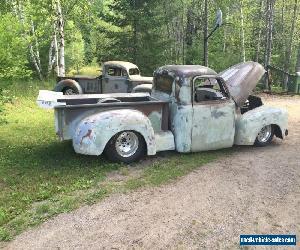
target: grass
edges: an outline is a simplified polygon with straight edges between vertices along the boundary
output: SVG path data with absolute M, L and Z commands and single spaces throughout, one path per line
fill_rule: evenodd
M 68 71 L 68 75 L 79 75 L 96 76 L 94 77 L 101 75 L 102 69 L 101 67 L 96 64 L 92 64 L 94 65 L 86 66 L 84 67 L 79 70 L 79 72 L 76 71 L 78 70 L 71 70 L 69 73 Z
M 101 157 L 84 156 L 75 154 L 70 142 L 59 142 L 55 136 L 53 111 L 46 111 L 38 108 L 35 101 L 39 88 L 52 88 L 53 82 L 45 83 L 42 87 L 32 82 L 28 84 L 22 83 L 11 85 L 11 94 L 15 96 L 13 103 L 5 105 L 7 123 L 0 125 L 0 241 L 7 241 L 28 228 L 35 226 L 57 214 L 71 211 L 85 204 L 90 205 L 116 192 L 126 192 L 147 186 L 155 186 L 164 184 L 188 173 L 204 164 L 214 160 L 223 152 L 215 153 L 204 153 L 184 155 L 174 153 L 149 160 L 145 163 L 128 166 L 121 164 L 114 164 Z M 116 173 L 125 179 L 118 183 L 107 176 L 112 173 Z M 138 169 L 138 174 L 132 174 Z

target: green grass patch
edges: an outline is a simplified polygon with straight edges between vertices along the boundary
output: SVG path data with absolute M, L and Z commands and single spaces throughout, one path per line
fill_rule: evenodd
M 5 106 L 7 123 L 0 125 L 0 241 L 6 241 L 30 227 L 35 226 L 57 214 L 71 211 L 85 204 L 92 204 L 116 192 L 124 192 L 151 185 L 161 185 L 186 174 L 198 167 L 217 158 L 220 153 L 205 153 L 184 155 L 173 153 L 158 157 L 149 163 L 135 164 L 131 167 L 109 162 L 101 157 L 96 157 L 77 155 L 73 150 L 71 142 L 60 142 L 56 137 L 54 129 L 54 120 L 53 111 L 46 111 L 37 107 L 35 100 L 39 88 L 44 88 L 34 83 L 27 83 L 19 89 L 12 90 L 15 96 L 14 101 Z M 125 179 L 117 182 L 108 177 L 108 173 L 116 173 Z M 45 88 L 50 89 L 52 83 L 46 83 Z M 138 168 L 138 174 L 131 174 Z
M 79 71 L 78 71 L 74 69 L 69 72 L 68 71 L 68 75 L 74 76 L 77 75 L 96 76 L 94 77 L 101 75 L 102 71 L 102 68 L 96 64 L 92 64 L 92 65 L 82 67 Z

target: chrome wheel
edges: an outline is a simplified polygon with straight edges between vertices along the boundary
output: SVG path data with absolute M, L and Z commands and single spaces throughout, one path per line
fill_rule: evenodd
M 139 139 L 137 135 L 135 133 L 131 132 L 127 131 L 129 132 L 124 132 L 120 134 L 119 135 L 116 140 L 115 145 L 116 150 L 118 154 L 122 157 L 127 158 L 132 156 L 137 152 L 139 145 Z
M 64 95 L 77 95 L 76 91 L 74 89 L 70 88 L 69 88 L 64 91 Z
M 272 126 L 270 125 L 263 127 L 262 129 L 259 133 L 257 137 L 257 141 L 260 143 L 265 143 L 269 141 L 272 136 Z

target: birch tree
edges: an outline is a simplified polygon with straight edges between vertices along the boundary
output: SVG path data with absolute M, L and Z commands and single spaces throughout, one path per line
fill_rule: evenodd
M 265 56 L 264 65 L 266 69 L 269 65 L 270 65 L 272 53 L 273 34 L 274 16 L 274 8 L 275 0 L 267 0 L 266 7 L 266 31 L 265 50 Z M 267 89 L 271 90 L 271 88 L 269 78 L 269 73 L 268 75 L 265 82 L 265 84 Z
M 298 46 L 297 54 L 296 65 L 295 70 L 296 74 L 300 77 L 300 43 Z
M 58 37 L 58 43 L 59 61 L 59 68 L 58 75 L 61 76 L 65 76 L 65 49 L 64 24 L 64 20 L 61 5 L 60 0 L 56 0 L 56 13 L 57 17 L 56 26 Z
M 286 45 L 285 58 L 284 71 L 287 72 L 289 71 L 291 59 L 291 55 L 293 43 L 293 41 L 295 30 L 295 25 L 297 21 L 297 16 L 298 0 L 295 0 L 294 3 L 292 19 L 291 23 L 291 27 L 288 44 Z M 287 90 L 288 80 L 288 75 L 285 75 L 284 80 L 284 90 Z
M 242 61 L 245 62 L 246 62 L 246 58 L 245 43 L 245 38 L 244 21 L 243 4 L 243 0 L 241 0 L 240 3 L 240 12 L 241 28 L 241 43 L 242 57 Z
M 44 79 L 42 72 L 40 56 L 39 49 L 39 44 L 37 36 L 36 36 L 34 24 L 32 20 L 31 21 L 31 41 L 29 45 L 29 49 L 30 55 L 32 62 L 33 63 L 37 73 L 40 80 L 43 81 Z
M 263 7 L 264 1 L 262 0 L 260 0 L 259 9 L 258 7 L 258 12 L 257 17 L 259 17 L 252 20 L 255 22 L 257 22 L 258 25 L 256 34 L 257 34 L 256 46 L 255 51 L 255 61 L 258 62 L 259 60 L 261 48 L 262 29 L 262 19 L 261 21 L 263 14 Z

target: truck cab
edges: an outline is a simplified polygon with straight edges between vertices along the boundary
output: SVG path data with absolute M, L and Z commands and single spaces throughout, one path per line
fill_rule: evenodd
M 166 66 L 159 69 L 155 72 L 152 96 L 166 100 L 170 99 L 170 128 L 174 135 L 176 150 L 183 153 L 194 152 L 230 147 L 234 144 L 235 126 L 235 102 L 230 98 L 230 94 L 222 78 L 218 76 L 216 72 L 211 69 L 200 66 Z
M 197 65 L 192 65 L 164 66 L 155 71 L 152 97 L 170 102 L 170 129 L 174 135 L 175 148 L 179 152 L 185 153 L 190 152 L 196 152 L 231 147 L 234 145 L 253 145 L 264 146 L 270 143 L 274 135 L 282 139 L 287 135 L 287 111 L 264 106 L 259 98 L 250 95 L 253 90 L 265 72 L 264 68 L 260 64 L 253 62 L 249 62 L 236 65 L 218 74 L 211 69 Z M 250 106 L 248 99 L 252 102 Z M 244 106 L 248 103 L 247 107 Z

